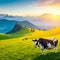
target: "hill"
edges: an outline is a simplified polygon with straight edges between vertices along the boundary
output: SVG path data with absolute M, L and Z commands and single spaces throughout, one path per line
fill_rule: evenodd
M 5 33 L 5 34 L 9 33 L 13 33 L 22 29 L 23 27 L 23 23 L 22 25 L 17 22 L 18 21 L 4 19 L 0 19 L 0 33 Z
M 20 21 L 10 20 L 4 19 L 0 19 L 0 33 L 6 33 L 4 34 L 11 33 L 21 30 L 23 27 L 24 26 L 28 28 L 39 29 L 39 28 L 30 22 L 28 21 Z
M 27 28 L 39 29 L 38 26 L 37 26 L 32 23 L 28 21 L 20 21 L 19 23 L 24 26 L 29 27 Z
M 37 38 L 44 37 L 48 37 L 49 35 L 49 38 L 53 36 L 56 37 L 54 36 L 60 35 L 60 26 L 58 27 L 56 27 L 52 29 L 43 31 L 44 30 L 34 30 L 36 31 L 32 33 L 32 37 L 36 38 L 39 39 Z M 35 36 L 36 36 L 37 37 L 35 37 Z
M 0 33 L 7 33 L 13 29 L 13 28 L 16 24 L 16 22 L 11 21 L 4 19 L 0 19 Z
M 14 16 L 6 14 L 0 14 L 0 19 L 15 20 L 16 21 L 27 21 L 36 26 L 33 27 L 39 29 L 44 30 L 48 30 L 53 28 L 57 26 L 60 26 L 60 15 L 56 15 L 48 14 L 43 14 L 40 16 L 35 17 L 37 16 L 33 17 L 29 16 L 22 17 L 24 16 Z M 24 25 L 26 25 L 25 23 Z M 30 25 L 30 27 L 31 27 L 31 26 Z
M 7 31 L 8 35 L 10 33 L 14 33 L 22 29 L 23 28 L 20 24 L 16 23 L 12 30 L 11 29 L 8 33 Z
M 60 27 L 57 27 L 53 29 L 45 31 L 40 30 L 36 30 L 33 32 L 29 32 L 27 27 L 23 27 L 22 29 L 14 33 L 6 34 L 0 34 L 0 38 L 1 37 L 0 39 L 3 39 L 3 40 L 0 40 L 0 60 L 60 60 Z M 47 50 L 46 54 L 47 53 L 46 55 L 42 55 L 42 50 L 41 52 L 40 48 L 37 47 L 36 49 L 34 46 L 34 44 L 32 40 L 35 39 L 37 39 L 41 37 L 48 38 L 52 39 L 50 38 L 57 38 L 59 43 L 58 44 L 58 50 L 57 51 L 59 52 L 55 53 L 51 52 L 54 50 Z M 27 37 L 29 39 L 26 40 L 22 40 Z M 5 38 L 7 40 L 4 40 Z M 8 40 L 7 38 L 8 36 Z
M 56 27 L 52 29 L 46 31 L 46 34 L 51 35 L 49 36 L 58 35 L 60 34 L 60 26 L 59 26 L 57 27 Z
M 3 40 L 15 38 L 22 37 L 29 33 L 30 33 L 29 29 L 25 27 L 26 28 L 22 28 L 21 30 L 14 32 L 10 32 L 7 34 L 0 34 L 0 40 Z
M 43 37 L 44 36 L 40 36 L 43 35 L 46 37 L 44 38 L 50 38 L 50 36 L 49 37 L 47 33 L 51 34 L 50 33 L 48 32 L 51 31 L 53 35 L 53 30 L 55 34 L 56 29 L 58 33 L 58 31 L 59 27 L 56 28 L 48 31 L 46 31 L 45 35 L 44 34 L 45 31 L 40 31 L 42 30 L 38 31 L 40 30 L 35 30 L 37 31 L 29 34 L 27 34 L 23 37 L 17 38 L 5 40 L 0 40 L 0 60 L 60 60 L 60 33 L 59 36 L 57 35 L 52 36 L 52 34 L 51 37 L 52 38 L 56 37 L 58 39 L 59 45 L 58 43 L 58 48 L 57 53 L 51 52 L 54 50 L 48 50 L 46 51 L 46 55 L 42 55 L 42 52 L 39 47 L 36 47 L 35 49 L 34 44 L 32 40 L 37 38 L 37 34 L 39 37 Z M 23 38 L 24 38 L 27 37 L 29 38 L 28 39 L 23 41 Z M 29 35 L 31 37 L 28 37 Z M 38 34 L 42 34 L 40 35 Z M 39 33 L 39 32 L 40 32 L 41 33 Z M 35 34 L 36 34 L 36 35 L 35 36 Z M 13 36 L 13 35 L 12 34 L 12 36 Z
M 32 38 L 35 34 L 38 38 L 39 37 L 42 36 L 40 37 L 48 36 L 52 36 L 60 34 L 60 27 L 57 27 L 46 31 L 40 30 L 38 30 L 36 26 L 31 23 L 27 21 L 13 21 L 12 19 L 12 21 L 4 19 L 1 19 L 0 22 L 1 22 L 0 27 L 0 33 L 2 30 L 2 32 L 7 34 L 7 33 L 11 36 L 8 38 L 15 38 L 20 37 L 28 33 L 29 33 L 29 27 L 35 29 L 35 32 L 31 34 L 33 34 Z M 25 27 L 24 28 L 24 26 L 25 26 Z M 2 27 L 3 27 L 3 28 L 2 29 Z M 4 28 L 5 27 L 7 28 Z M 38 34 L 38 35 L 37 36 L 37 34 Z M 3 37 L 3 36 L 2 35 L 2 37 Z M 2 39 L 2 38 L 1 37 L 1 39 Z
M 23 36 L 28 33 L 29 33 L 29 29 L 28 28 L 23 26 L 24 25 L 21 25 L 17 22 L 12 20 L 0 19 L 0 34 L 1 32 L 0 36 L 0 40 L 7 39 L 15 38 Z
M 12 38 L 11 37 L 11 36 L 7 34 L 0 34 L 0 40 L 4 40 Z

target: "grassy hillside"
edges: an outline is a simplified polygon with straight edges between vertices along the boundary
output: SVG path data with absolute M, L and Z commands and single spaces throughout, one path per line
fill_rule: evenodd
M 58 27 L 57 27 L 47 31 L 48 34 L 46 35 L 56 35 L 60 34 L 60 26 Z
M 29 33 L 30 32 L 28 28 L 25 27 L 21 29 L 21 30 L 14 33 L 12 33 L 9 35 L 15 38 L 19 37 L 23 37 L 24 35 Z
M 41 31 L 37 30 L 35 31 L 33 35 L 35 36 L 36 35 L 38 37 L 45 37 L 50 36 L 48 37 L 53 36 L 60 35 L 60 27 L 55 27 L 57 28 L 54 28 L 50 30 L 45 31 L 39 30 Z
M 11 34 L 13 36 L 15 35 L 16 38 L 13 39 L 7 39 L 7 40 L 0 40 L 0 60 L 60 60 L 60 33 L 56 35 L 53 35 L 54 32 L 57 30 L 58 33 L 58 28 L 56 28 L 56 30 L 55 29 L 54 30 L 50 30 L 50 31 L 45 31 L 44 32 L 40 30 L 41 31 L 37 30 L 34 32 L 33 33 L 31 32 L 31 33 L 25 34 L 24 37 L 21 36 L 21 37 L 17 38 L 19 36 L 17 35 L 19 32 L 16 33 L 14 34 Z M 59 44 L 58 44 L 58 52 L 57 53 L 54 53 L 52 52 L 53 50 L 51 50 L 49 51 L 49 50 L 47 50 L 47 55 L 44 56 L 44 55 L 42 55 L 42 51 L 40 50 L 40 48 L 37 47 L 37 48 L 34 47 L 34 44 L 33 42 L 32 39 L 37 39 L 41 37 L 44 37 L 44 38 L 53 38 L 56 37 L 58 39 Z M 27 37 L 28 39 L 27 40 L 22 40 Z M 23 31 L 21 31 L 21 34 Z M 26 30 L 25 32 L 27 32 Z M 51 34 L 51 35 L 48 35 Z M 50 31 L 52 31 L 50 32 Z M 51 32 L 53 32 L 51 33 Z M 17 37 L 16 37 L 17 36 Z
M 7 34 L 0 34 L 0 40 L 3 40 L 11 38 L 11 36 Z
M 47 55 L 46 56 L 42 55 L 42 51 L 40 50 L 41 49 L 37 47 L 36 49 L 33 44 L 32 39 L 28 38 L 30 39 L 23 41 L 22 39 L 24 38 L 14 38 L 16 39 L 5 40 L 1 40 L 0 43 L 0 60 L 60 60 L 60 43 L 58 46 L 58 53 L 56 53 L 56 54 L 52 52 L 54 50 L 49 50 L 51 51 L 47 50 Z M 60 39 L 58 36 L 55 36 L 59 39 Z M 52 35 L 52 37 L 53 37 L 53 36 Z
M 5 39 L 3 40 L 9 39 L 16 38 L 24 36 L 24 35 L 29 33 L 30 31 L 29 32 L 28 28 L 22 28 L 22 29 L 14 33 L 8 34 L 0 34 L 0 40 L 2 40 Z

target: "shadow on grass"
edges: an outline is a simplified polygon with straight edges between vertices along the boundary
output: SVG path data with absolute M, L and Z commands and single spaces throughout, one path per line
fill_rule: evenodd
M 60 52 L 56 53 L 51 53 L 53 52 L 49 53 L 45 55 L 41 55 L 33 59 L 36 60 L 60 60 Z

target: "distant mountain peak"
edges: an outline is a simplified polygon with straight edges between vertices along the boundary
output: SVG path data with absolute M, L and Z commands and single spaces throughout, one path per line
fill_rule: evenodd
M 20 28 L 20 26 L 14 21 L 9 20 L 5 19 L 0 19 L 0 33 L 8 33 L 14 31 L 14 32 L 19 30 Z

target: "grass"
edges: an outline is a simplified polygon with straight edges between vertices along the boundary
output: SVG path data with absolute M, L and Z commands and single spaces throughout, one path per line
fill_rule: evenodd
M 0 34 L 0 40 L 3 40 L 11 38 L 11 36 L 7 34 Z
M 60 58 L 60 44 L 58 47 L 58 53 L 56 53 L 56 54 L 51 51 L 53 50 L 49 51 L 47 49 L 47 55 L 46 56 L 42 55 L 42 54 L 41 50 L 37 47 L 38 48 L 35 48 L 31 39 L 29 40 L 27 40 L 23 41 L 22 38 L 14 38 L 16 39 L 5 40 L 1 40 L 0 43 L 1 43 L 0 46 L 0 60 L 59 60 Z
M 10 39 L 4 40 L 0 40 L 0 60 L 60 60 L 60 34 L 56 35 L 48 35 L 48 31 L 46 32 L 36 30 L 36 31 L 32 33 L 33 32 L 25 34 L 25 36 L 24 37 L 20 36 L 22 37 L 17 37 L 13 39 L 12 38 Z M 34 45 L 33 41 L 31 40 L 33 39 L 37 39 L 41 37 L 47 38 L 51 38 L 56 37 L 57 38 L 59 42 L 58 47 L 58 52 L 56 53 L 51 52 L 54 50 L 47 50 L 47 54 L 46 55 L 42 55 L 42 52 L 39 47 L 35 48 Z M 28 39 L 26 40 L 22 40 L 26 37 L 28 37 Z M 17 32 L 16 34 L 18 34 Z M 51 34 L 53 34 L 52 32 Z M 11 35 L 13 35 L 12 33 Z M 22 30 L 22 32 L 23 32 L 23 31 Z M 49 34 L 50 34 L 50 33 L 49 32 Z
M 31 33 L 30 32 L 27 28 L 23 28 L 17 32 L 9 34 L 0 34 L 0 40 L 3 40 L 15 38 L 25 36 L 25 34 Z

